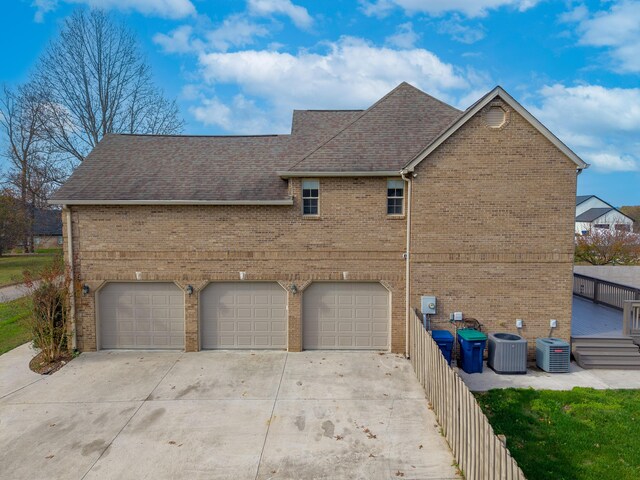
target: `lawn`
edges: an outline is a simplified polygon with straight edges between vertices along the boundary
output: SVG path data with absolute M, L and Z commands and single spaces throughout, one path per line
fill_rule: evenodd
M 43 254 L 12 256 L 6 256 L 0 257 L 0 287 L 21 282 L 24 270 L 35 271 L 40 270 L 42 267 L 51 262 L 57 253 L 62 251 L 59 249 L 46 249 Z
M 21 299 L 6 303 L 0 303 L 0 355 L 18 346 L 31 340 L 30 331 L 27 324 L 27 320 L 30 314 L 30 308 L 29 301 L 25 299 Z
M 619 480 L 640 478 L 640 435 L 637 430 L 640 419 L 640 390 L 596 390 L 575 387 L 572 391 L 537 391 L 530 389 L 515 389 L 493 390 L 475 395 L 497 433 L 506 435 L 508 448 L 521 467 L 528 480 L 544 479 L 565 480 Z

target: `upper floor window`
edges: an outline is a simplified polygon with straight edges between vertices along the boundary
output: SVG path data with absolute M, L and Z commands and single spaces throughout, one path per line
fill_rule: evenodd
M 319 196 L 319 180 L 303 180 L 302 185 L 303 214 L 304 215 L 318 215 L 319 210 L 318 206 Z
M 596 224 L 595 223 L 594 228 L 599 229 L 610 229 L 610 225 L 608 224 Z
M 404 180 L 389 179 L 387 183 L 387 215 L 403 215 L 404 185 Z

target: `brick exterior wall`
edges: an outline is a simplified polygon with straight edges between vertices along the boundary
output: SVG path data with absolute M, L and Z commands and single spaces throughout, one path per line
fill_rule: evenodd
M 413 184 L 412 245 L 411 271 L 412 285 L 412 305 L 419 305 L 421 295 L 437 295 L 438 307 L 434 328 L 451 328 L 448 321 L 450 312 L 460 311 L 484 324 L 489 331 L 506 331 L 516 333 L 516 318 L 522 319 L 525 325 L 521 332 L 529 341 L 530 358 L 535 355 L 535 338 L 550 335 L 549 319 L 559 320 L 553 335 L 569 341 L 571 324 L 574 208 L 576 188 L 576 166 L 516 112 L 508 110 L 508 123 L 499 129 L 488 128 L 481 113 L 475 116 L 416 168 Z
M 286 289 L 294 282 L 299 291 L 296 295 L 288 292 L 289 330 L 289 350 L 298 352 L 302 347 L 301 322 L 301 301 L 306 287 L 313 281 L 342 281 L 343 272 L 348 272 L 348 281 L 378 281 L 391 291 L 391 350 L 397 353 L 404 350 L 404 269 L 405 221 L 386 216 L 386 178 L 333 178 L 320 181 L 320 214 L 316 219 L 301 216 L 300 193 L 301 179 L 291 180 L 291 190 L 296 202 L 291 206 L 73 206 L 73 234 L 76 277 L 80 284 L 89 284 L 91 293 L 77 298 L 77 336 L 79 350 L 94 350 L 98 347 L 96 339 L 95 298 L 105 281 L 136 281 L 135 272 L 142 272 L 142 281 L 172 281 L 184 289 L 189 283 L 197 290 L 192 297 L 185 296 L 186 324 L 186 350 L 198 351 L 198 292 L 211 281 L 239 281 L 239 272 L 246 272 L 246 280 L 277 281 Z
M 301 215 L 301 179 L 291 179 L 289 189 L 294 198 L 294 206 L 72 206 L 76 279 L 91 286 L 91 294 L 76 297 L 78 349 L 88 351 L 97 349 L 95 301 L 101 285 L 108 281 L 136 281 L 135 272 L 142 272 L 143 281 L 171 281 L 183 288 L 190 283 L 197 290 L 192 297 L 185 295 L 186 350 L 199 350 L 198 293 L 211 281 L 238 281 L 240 271 L 247 272 L 246 280 L 278 281 L 285 289 L 295 282 L 299 294 L 288 293 L 289 351 L 302 349 L 301 304 L 306 286 L 315 281 L 342 281 L 342 272 L 349 271 L 349 281 L 377 280 L 391 291 L 391 350 L 403 353 L 405 345 L 405 265 L 406 219 L 386 216 L 386 178 L 320 178 L 320 217 L 306 218 Z M 523 333 L 530 341 L 530 349 L 535 349 L 535 337 L 549 335 L 549 319 L 559 320 L 554 336 L 570 338 L 573 243 L 573 217 L 576 183 L 575 165 L 514 111 L 510 111 L 507 124 L 497 130 L 487 127 L 479 113 L 416 168 L 413 184 L 411 278 L 411 305 L 418 306 L 422 293 L 438 296 L 438 313 L 433 320 L 440 328 L 448 328 L 448 313 L 458 310 L 481 321 L 490 331 L 515 331 L 515 318 L 524 319 Z

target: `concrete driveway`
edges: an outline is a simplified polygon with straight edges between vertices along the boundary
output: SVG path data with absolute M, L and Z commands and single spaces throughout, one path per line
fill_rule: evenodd
M 3 478 L 120 479 L 206 478 L 253 479 L 322 479 L 457 478 L 453 459 L 407 361 L 397 355 L 369 353 L 319 352 L 222 352 L 174 353 L 121 351 L 84 354 L 50 377 L 39 377 L 8 367 L 10 359 L 0 355 L 0 470 Z M 20 347 L 21 352 L 10 352 L 11 362 L 21 355 L 26 363 L 29 355 L 28 347 Z

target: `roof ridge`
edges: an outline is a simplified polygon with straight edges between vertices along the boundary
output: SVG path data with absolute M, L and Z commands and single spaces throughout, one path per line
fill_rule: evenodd
M 292 111 L 297 112 L 361 112 L 365 110 L 363 109 L 295 109 Z
M 128 133 L 109 133 L 104 136 L 115 136 L 148 137 L 150 138 L 155 137 L 186 138 L 251 138 L 274 137 L 290 137 L 290 134 L 268 134 L 246 135 L 215 135 L 183 134 L 150 134 Z

